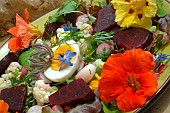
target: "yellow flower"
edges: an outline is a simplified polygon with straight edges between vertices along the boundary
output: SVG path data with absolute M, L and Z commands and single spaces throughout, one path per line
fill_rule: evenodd
M 35 43 L 36 40 L 42 37 L 42 33 L 41 32 L 38 28 L 39 27 L 32 24 L 30 24 L 30 27 L 29 32 L 32 34 L 31 41 L 32 44 Z
M 111 3 L 116 11 L 115 13 L 116 17 L 115 20 L 119 26 L 124 27 L 138 27 L 147 28 L 151 27 L 152 23 L 152 22 L 151 18 L 155 16 L 157 12 L 157 6 L 155 0 L 112 0 Z
M 101 78 L 96 72 L 94 79 L 90 82 L 89 86 L 92 90 L 96 90 L 94 89 L 98 88 L 99 81 Z

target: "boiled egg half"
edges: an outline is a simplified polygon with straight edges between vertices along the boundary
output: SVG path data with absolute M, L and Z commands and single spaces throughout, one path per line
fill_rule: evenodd
M 66 81 L 66 79 L 70 78 L 72 76 L 79 66 L 80 62 L 80 52 L 78 44 L 75 41 L 71 40 L 65 43 L 58 46 L 53 47 L 52 49 L 54 53 L 54 59 L 51 60 L 52 62 L 51 66 L 44 72 L 45 76 L 49 79 L 54 82 L 59 82 L 61 83 Z M 59 60 L 57 60 L 60 55 L 61 55 L 65 56 L 64 55 L 68 49 L 69 50 L 72 52 L 76 52 L 76 55 L 70 59 L 70 62 L 74 65 L 70 66 L 69 66 L 65 64 L 64 65 L 61 69 L 61 65 L 63 63 Z

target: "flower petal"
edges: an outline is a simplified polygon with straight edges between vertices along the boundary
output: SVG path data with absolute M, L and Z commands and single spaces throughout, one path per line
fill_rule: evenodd
M 157 7 L 156 3 L 153 2 L 153 0 L 145 0 L 148 2 L 148 6 L 143 7 L 143 12 L 146 17 L 150 18 L 155 16 L 157 12 Z
M 125 92 L 117 98 L 117 102 L 116 100 L 118 108 L 124 112 L 130 111 L 135 109 L 139 107 L 144 105 L 146 101 L 146 98 L 133 92 L 130 88 L 127 88 Z
M 7 32 L 11 33 L 13 36 L 18 37 L 19 37 L 19 35 L 17 31 L 19 29 L 16 27 L 12 27 L 14 28 L 10 28 Z
M 122 27 L 129 27 L 133 25 L 136 17 L 136 12 L 131 13 L 133 14 L 127 14 L 123 21 L 121 22 L 123 23 L 119 23 L 118 21 L 118 24 Z
M 24 15 L 25 19 L 24 17 L 26 23 L 28 23 L 28 21 L 30 17 L 29 13 L 26 7 L 24 10 Z
M 32 37 L 31 33 L 27 32 L 26 34 L 22 39 L 22 45 L 26 48 L 28 48 L 30 46 L 31 38 Z
M 67 50 L 65 54 L 66 54 L 67 57 L 71 52 L 70 50 L 69 50 Z
M 69 65 L 67 66 L 72 66 L 74 64 L 70 62 L 70 59 L 67 59 L 63 62 L 65 62 L 65 64 Z
M 134 22 L 133 27 L 138 27 L 145 28 L 149 28 L 152 24 L 152 19 L 147 17 L 145 17 L 143 16 L 140 20 L 137 16 Z
M 19 50 L 24 49 L 24 48 L 21 43 L 22 39 L 20 38 L 11 38 L 8 43 L 8 48 L 13 52 L 15 52 Z
M 123 54 L 122 63 L 123 66 L 125 70 L 131 73 L 138 74 L 147 72 L 151 70 L 155 67 L 155 62 L 153 56 L 150 52 L 146 51 L 144 51 L 141 49 L 134 49 L 132 50 L 128 50 Z
M 16 15 L 16 26 L 18 29 L 17 34 L 18 32 L 19 37 L 22 38 L 22 44 L 25 48 L 29 47 L 32 35 L 31 34 L 29 31 L 29 25 L 24 21 L 26 20 L 22 20 L 24 19 L 17 14 Z
M 102 72 L 101 79 L 100 78 L 98 89 L 100 97 L 103 101 L 108 102 L 113 101 L 111 100 L 116 100 L 118 106 L 120 110 L 124 111 L 128 111 L 133 110 L 145 104 L 147 99 L 153 95 L 156 91 L 157 87 L 157 83 L 156 79 L 152 70 L 155 65 L 154 59 L 152 54 L 149 52 L 145 51 L 141 49 L 134 49 L 132 50 L 127 50 L 125 53 L 112 55 L 109 57 L 104 65 Z M 134 76 L 134 78 L 129 78 L 130 76 Z M 136 88 L 135 90 L 133 89 Z
M 17 32 L 21 34 L 26 32 L 29 31 L 29 26 L 22 17 L 17 14 L 16 15 L 16 27 L 20 30 Z M 22 32 L 22 30 L 23 30 L 23 31 Z
M 141 88 L 140 89 L 136 91 L 136 93 L 142 95 L 147 98 L 152 96 L 157 90 L 157 86 L 158 84 L 155 76 L 153 71 L 145 73 L 138 75 L 140 76 L 138 80 L 140 82 L 141 86 Z
M 59 71 L 64 65 L 65 63 L 65 61 L 62 61 Z
M 121 66 L 121 64 L 122 54 L 114 54 L 116 55 L 111 55 L 107 60 L 103 67 L 102 73 L 102 77 L 99 82 L 98 90 L 100 95 L 100 97 L 103 101 L 108 102 L 112 100 L 115 100 L 117 97 L 118 96 L 123 93 L 123 84 L 126 84 L 126 74 L 123 70 Z
M 127 9 L 125 8 L 129 7 L 129 3 L 124 0 L 112 0 L 111 3 L 113 5 L 114 9 Z
M 61 61 L 63 61 L 63 57 L 59 56 L 58 57 L 57 59 Z
M 115 12 L 116 16 L 115 21 L 121 23 L 122 23 L 122 22 L 127 15 L 128 15 L 129 9 L 129 8 L 125 11 L 124 9 L 116 10 L 116 14 Z
M 71 52 L 67 57 L 67 58 L 71 58 L 75 56 L 76 54 L 76 52 Z
M 155 16 L 157 12 L 157 7 L 155 1 L 151 0 L 128 0 L 130 1 L 122 0 L 112 0 L 111 3 L 116 11 L 115 16 L 116 14 L 116 18 L 115 20 L 118 24 L 119 26 L 124 27 L 132 27 L 130 26 L 137 27 L 148 28 L 152 25 L 151 18 Z M 141 14 L 143 19 L 144 20 L 138 21 L 142 18 L 138 18 L 139 15 L 137 14 Z M 146 23 L 146 24 L 143 23 L 147 22 Z

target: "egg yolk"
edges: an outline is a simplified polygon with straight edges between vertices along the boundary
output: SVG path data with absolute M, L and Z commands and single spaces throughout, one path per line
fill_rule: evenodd
M 72 52 L 76 51 L 75 50 L 73 47 L 73 46 L 65 44 L 66 45 L 62 45 L 57 48 L 54 52 L 54 58 L 56 59 L 61 55 L 59 54 L 65 55 L 66 51 L 69 50 Z M 62 62 L 59 60 L 53 60 L 52 58 L 51 62 L 52 61 L 51 69 L 52 69 L 56 71 L 58 71 L 60 69 L 61 65 Z M 62 69 L 64 69 L 69 66 L 65 65 L 64 66 Z M 71 60 L 71 63 L 74 59 L 74 56 Z

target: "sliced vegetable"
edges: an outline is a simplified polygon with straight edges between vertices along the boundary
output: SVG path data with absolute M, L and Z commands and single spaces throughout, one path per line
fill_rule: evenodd
M 107 43 L 103 43 L 99 45 L 96 50 L 96 54 L 98 55 L 102 55 L 104 53 L 111 53 L 111 46 Z
M 45 26 L 45 30 L 43 34 L 43 38 L 48 39 L 53 36 L 57 34 L 56 31 L 63 23 L 64 25 L 64 22 L 52 22 L 54 23 L 49 23 Z
M 0 62 L 1 66 L 0 71 L 0 76 L 5 73 L 5 71 L 11 62 L 17 61 L 18 59 L 18 57 L 13 53 L 8 53 Z
M 42 113 L 64 113 L 62 107 L 61 109 L 57 108 L 59 106 L 56 105 L 51 108 L 50 106 L 43 107 L 42 109 Z M 56 108 L 53 108 L 54 107 Z
M 96 67 L 92 64 L 90 64 L 86 65 L 80 72 L 79 71 L 75 77 L 77 79 L 81 78 L 82 79 L 87 83 L 92 79 L 96 71 Z
M 79 105 L 76 107 L 70 110 L 68 113 L 99 113 L 100 112 L 102 107 L 101 104 L 100 100 L 96 97 L 94 102 L 92 103 L 88 103 L 90 104 L 86 103 L 88 104 Z
M 29 109 L 27 113 L 42 113 L 42 107 L 38 105 L 34 105 L 36 106 L 33 106 Z
M 152 34 L 149 30 L 141 28 L 137 28 L 131 27 L 132 28 L 123 29 L 123 30 L 116 33 L 114 35 L 112 39 L 113 39 L 113 42 L 116 42 L 118 46 L 125 49 L 126 50 L 136 48 L 140 48 L 144 49 L 148 47 L 151 43 L 153 40 L 153 32 Z
M 40 73 L 38 77 L 39 80 L 43 80 L 46 84 L 49 84 L 53 82 L 47 78 L 43 73 Z
M 60 89 L 56 92 L 49 96 L 49 100 L 51 105 L 58 105 L 70 107 L 74 107 L 79 104 L 82 104 L 96 100 L 95 99 L 95 95 L 94 93 L 85 82 L 83 79 L 77 79 L 72 82 L 66 85 Z
M 15 86 L 11 88 L 7 88 L 1 91 L 0 96 L 0 100 L 4 100 L 9 106 L 9 112 L 11 112 L 16 113 L 14 112 L 22 113 L 23 111 L 24 106 L 25 104 L 27 93 L 27 85 L 23 85 L 23 84 L 19 86 Z

